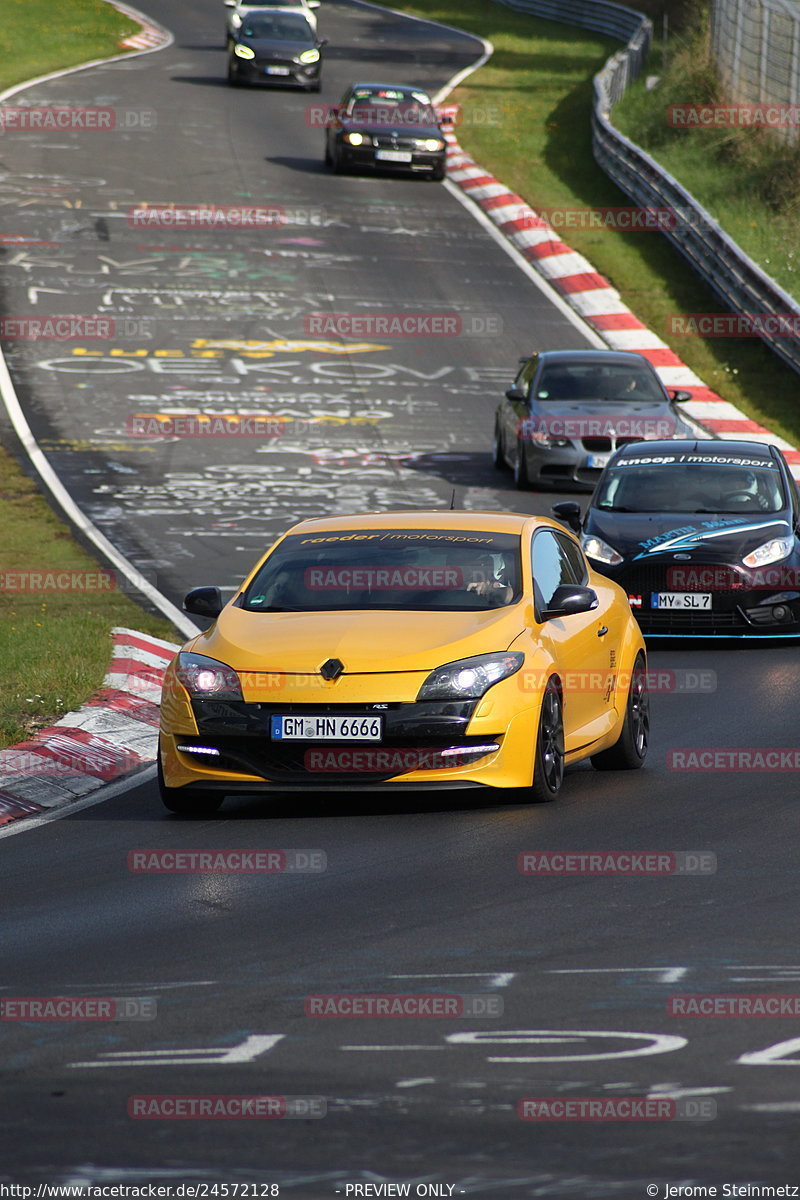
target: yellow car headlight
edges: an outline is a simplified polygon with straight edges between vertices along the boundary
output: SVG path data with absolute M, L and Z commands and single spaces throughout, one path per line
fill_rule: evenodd
M 299 56 L 298 60 L 300 63 L 309 64 L 316 62 L 320 59 L 320 53 L 318 49 L 309 49 L 309 50 L 302 52 Z
M 343 134 L 343 140 L 354 146 L 367 145 L 371 144 L 371 140 L 368 136 L 358 132 L 352 132 Z
M 255 52 L 250 47 L 243 44 L 237 44 L 234 48 L 235 55 L 243 59 L 250 60 L 255 59 Z
M 434 152 L 442 149 L 445 143 L 439 139 L 433 138 L 419 140 L 417 143 L 417 147 L 428 152 Z
M 431 672 L 418 693 L 417 700 L 479 699 L 494 684 L 518 671 L 523 666 L 524 656 L 521 652 L 500 652 L 493 654 L 485 654 L 448 663 Z
M 212 658 L 195 653 L 181 652 L 178 656 L 175 668 L 176 677 L 187 691 L 192 699 L 216 699 L 243 700 L 240 681 L 237 673 L 230 667 Z

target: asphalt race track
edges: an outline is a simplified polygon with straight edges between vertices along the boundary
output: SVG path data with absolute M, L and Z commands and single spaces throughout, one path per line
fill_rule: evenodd
M 797 786 L 791 771 L 679 771 L 669 756 L 679 749 L 793 747 L 800 696 L 797 646 L 654 652 L 651 666 L 680 674 L 686 690 L 656 692 L 648 769 L 625 776 L 571 769 L 558 804 L 534 808 L 481 795 L 228 800 L 219 819 L 188 821 L 164 813 L 152 778 L 63 820 L 2 837 L 2 997 L 147 998 L 148 1021 L 0 1021 L 0 1183 L 257 1184 L 311 1200 L 356 1194 L 355 1185 L 411 1184 L 410 1194 L 588 1198 L 664 1196 L 676 1186 L 799 1185 L 800 1031 L 796 1017 L 711 1018 L 670 1015 L 669 996 L 800 994 Z M 37 86 L 25 103 L 113 106 L 129 125 L 109 132 L 17 135 L 2 142 L 3 312 L 19 316 L 96 312 L 116 322 L 114 339 L 5 344 L 15 384 L 37 438 L 84 512 L 174 601 L 199 582 L 231 588 L 273 536 L 301 516 L 399 506 L 458 507 L 546 512 L 558 496 L 516 492 L 488 461 L 493 411 L 519 356 L 538 346 L 573 348 L 589 342 L 446 187 L 422 180 L 328 174 L 314 111 L 356 78 L 398 80 L 436 89 L 481 52 L 476 40 L 354 3 L 327 0 L 319 19 L 328 46 L 321 96 L 227 87 L 219 0 L 162 1 L 146 10 L 176 34 L 170 49 Z M 133 1096 L 265 1095 L 324 1099 L 326 1116 L 276 1120 L 144 1120 L 128 1115 Z M 159 874 L 131 870 L 131 852 L 148 850 L 314 850 L 326 870 L 293 874 Z M 691 852 L 716 870 L 643 876 L 522 874 L 517 855 L 532 852 Z M 495 1015 L 326 1019 L 305 1015 L 308 997 L 340 993 L 478 995 Z M 310 313 L 458 313 L 465 333 L 451 337 L 366 338 L 357 350 L 307 331 Z M 137 227 L 135 211 L 158 204 L 281 206 L 285 220 L 264 230 Z M 273 437 L 143 439 L 133 435 L 135 417 L 203 412 L 277 416 Z M 670 1120 L 520 1120 L 522 1098 L 649 1098 L 673 1101 Z

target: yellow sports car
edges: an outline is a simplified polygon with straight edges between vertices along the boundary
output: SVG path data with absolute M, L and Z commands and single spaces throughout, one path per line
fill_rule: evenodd
M 230 602 L 224 605 L 217 587 L 196 588 L 186 596 L 185 610 L 216 621 L 183 647 L 166 672 L 162 702 L 158 769 L 162 800 L 173 813 L 200 814 L 217 810 L 226 794 L 324 790 L 458 788 L 523 789 L 522 796 L 538 801 L 556 798 L 566 765 L 589 756 L 598 769 L 634 769 L 643 764 L 648 744 L 649 712 L 644 641 L 622 588 L 590 568 L 575 537 L 552 519 L 522 515 L 449 511 L 408 511 L 307 520 L 290 529 L 263 557 Z

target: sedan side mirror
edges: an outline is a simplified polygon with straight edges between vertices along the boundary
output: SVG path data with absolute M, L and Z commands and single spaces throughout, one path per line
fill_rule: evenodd
M 311 9 L 316 9 L 320 7 L 320 0 L 307 0 L 308 6 Z
M 224 0 L 224 6 L 231 8 L 236 6 L 238 0 Z
M 321 48 L 328 44 L 328 39 L 322 38 L 317 41 L 317 48 Z
M 671 398 L 674 403 L 683 403 L 692 399 L 692 395 L 689 391 L 681 389 L 671 391 Z
M 191 590 L 186 596 L 183 603 L 183 607 L 186 612 L 203 617 L 214 618 L 218 617 L 224 606 L 219 588 L 215 586 L 202 586 Z
M 521 388 L 516 385 L 513 385 L 506 390 L 505 394 L 508 401 L 513 402 L 525 401 L 525 396 Z
M 570 500 L 557 503 L 552 506 L 551 510 L 556 516 L 567 524 L 574 532 L 579 533 L 581 529 L 581 512 L 580 503 Z
M 596 593 L 591 587 L 569 584 L 563 584 L 556 588 L 551 599 L 549 607 L 542 612 L 541 617 L 543 621 L 558 617 L 567 616 L 590 611 L 598 607 L 599 601 Z

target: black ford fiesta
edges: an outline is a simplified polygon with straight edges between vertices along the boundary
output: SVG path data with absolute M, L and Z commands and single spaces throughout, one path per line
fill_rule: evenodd
M 246 11 L 238 29 L 233 33 L 229 43 L 228 80 L 230 84 L 254 83 L 299 85 L 310 91 L 319 91 L 321 83 L 321 51 L 326 42 L 318 37 L 308 20 L 300 11 L 266 10 Z
M 746 441 L 672 440 L 627 445 L 616 452 L 602 473 L 582 523 L 579 504 L 570 500 L 554 506 L 554 512 L 579 532 L 590 564 L 625 588 L 632 608 L 647 638 L 720 636 L 795 639 L 800 633 L 800 506 L 798 490 L 782 452 L 772 445 Z

